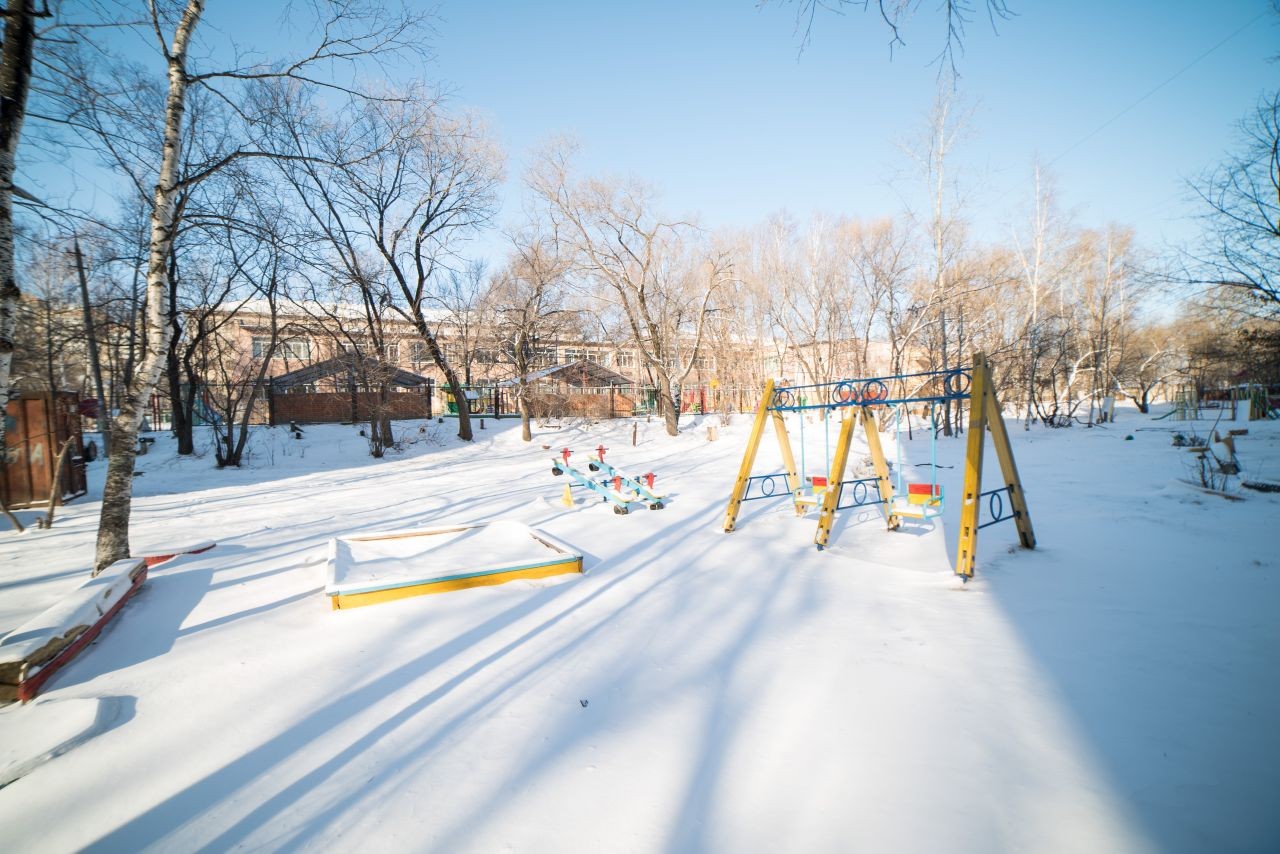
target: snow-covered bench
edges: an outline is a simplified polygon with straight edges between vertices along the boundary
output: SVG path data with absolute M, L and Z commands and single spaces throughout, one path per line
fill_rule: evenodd
M 27 701 L 34 698 L 45 681 L 90 643 L 110 619 L 116 615 L 130 596 L 143 584 L 147 576 L 147 562 L 142 558 L 130 558 L 115 562 L 54 605 L 8 634 L 0 642 L 0 702 Z

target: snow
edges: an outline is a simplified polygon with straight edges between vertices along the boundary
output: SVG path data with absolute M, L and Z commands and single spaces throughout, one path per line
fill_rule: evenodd
M 105 697 L 101 698 L 75 698 L 51 701 L 41 697 L 29 704 L 9 706 L 0 710 L 0 787 L 7 785 L 47 761 L 69 750 L 119 722 L 127 708 L 120 698 Z
M 0 666 L 29 662 L 25 677 L 37 675 L 46 662 L 56 656 L 56 650 L 45 650 L 50 644 L 66 640 L 69 644 L 84 631 L 91 629 L 127 594 L 142 566 L 138 559 L 126 559 L 112 563 L 97 576 L 90 578 L 85 570 L 79 586 L 63 595 L 49 607 L 0 638 Z
M 90 648 L 53 678 L 27 716 L 60 703 L 114 698 L 131 712 L 0 790 L 0 817 L 13 850 L 332 849 L 442 851 L 1265 851 L 1280 837 L 1280 619 L 1276 525 L 1280 495 L 1247 492 L 1232 502 L 1186 485 L 1186 452 L 1169 444 L 1178 426 L 1122 410 L 1115 426 L 1011 432 L 1040 547 L 1018 550 L 1011 522 L 981 531 L 976 580 L 963 585 L 951 574 L 959 501 L 948 501 L 945 515 L 886 533 L 871 509 L 840 514 L 827 552 L 812 548 L 816 514 L 798 520 L 784 501 L 748 502 L 734 534 L 720 528 L 751 420 L 739 415 L 710 443 L 696 419 L 675 439 L 641 419 L 638 446 L 630 447 L 631 422 L 567 426 L 522 444 L 514 422 L 493 423 L 469 446 L 450 437 L 452 423 L 398 423 L 405 450 L 374 461 L 354 427 L 311 427 L 299 441 L 280 430 L 259 433 L 247 469 L 215 472 L 210 458 L 179 460 L 166 436 L 139 463 L 133 518 L 135 543 L 218 541 L 216 549 L 164 563 Z M 323 592 L 329 538 L 501 520 L 533 525 L 584 553 L 584 574 L 553 584 L 520 581 L 333 613 Z M 63 508 L 53 530 L 0 537 L 0 629 L 15 626 L 79 584 L 91 557 L 103 469 L 96 463 L 89 496 Z M 603 442 L 619 468 L 658 472 L 657 488 L 674 496 L 665 511 L 616 516 L 600 501 L 561 507 L 542 443 L 586 452 Z M 1280 424 L 1253 422 L 1237 444 L 1247 479 L 1280 481 Z M 940 440 L 937 460 L 948 497 L 959 495 L 963 441 Z M 754 471 L 778 471 L 778 456 L 768 435 Z M 822 455 L 822 430 L 807 430 L 809 464 Z M 927 462 L 928 443 L 917 438 L 905 453 Z M 988 489 L 999 469 L 988 451 Z M 16 713 L 0 711 L 0 734 Z

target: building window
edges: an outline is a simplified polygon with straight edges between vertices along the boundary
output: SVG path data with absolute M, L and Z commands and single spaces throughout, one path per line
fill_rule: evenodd
M 431 360 L 426 342 L 418 340 L 410 342 L 409 350 L 410 354 L 410 361 L 416 364 L 422 364 Z
M 383 348 L 383 355 L 386 362 L 393 364 L 399 361 L 399 343 L 386 343 Z
M 281 359 L 289 359 L 305 361 L 310 359 L 310 341 L 306 339 L 291 339 L 277 342 L 272 358 Z M 252 356 L 256 359 L 261 359 L 265 357 L 271 346 L 271 338 L 254 336 L 252 340 Z
M 564 352 L 564 363 L 571 363 L 582 360 L 599 363 L 600 357 L 599 351 L 576 348 L 566 348 Z
M 624 352 L 620 351 L 614 354 L 614 363 L 617 368 L 635 368 L 635 355 L 631 352 Z
M 499 355 L 496 350 L 489 348 L 479 348 L 474 351 L 474 361 L 479 364 L 495 364 L 499 362 Z
M 558 364 L 557 357 L 557 352 L 555 348 L 540 348 L 534 349 L 531 364 L 539 366 L 549 366 Z

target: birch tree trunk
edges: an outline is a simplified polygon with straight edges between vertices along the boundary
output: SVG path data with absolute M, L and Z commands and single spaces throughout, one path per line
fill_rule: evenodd
M 4 408 L 10 396 L 10 376 L 19 303 L 21 292 L 17 285 L 14 257 L 15 244 L 12 200 L 17 150 L 24 120 L 31 77 L 35 38 L 35 19 L 37 15 L 33 0 L 9 0 L 4 14 L 3 44 L 0 48 L 0 451 L 4 446 Z
M 86 343 L 94 386 L 98 401 L 96 424 L 98 430 L 102 436 L 104 453 L 110 453 L 111 444 L 109 404 L 105 394 L 96 332 L 83 257 L 78 239 L 74 243 L 74 253 L 78 275 L 85 326 Z
M 188 79 L 186 65 L 188 45 L 204 8 L 203 0 L 188 0 L 170 46 L 165 50 L 168 78 L 162 154 L 151 214 L 147 272 L 146 329 L 142 359 L 125 392 L 112 429 L 113 441 L 104 488 L 95 559 L 95 574 L 117 560 L 129 557 L 129 519 L 131 508 L 133 470 L 141 421 L 165 361 L 172 329 L 169 323 L 169 261 L 174 237 L 175 203 L 179 192 L 178 173 L 182 159 L 183 127 Z

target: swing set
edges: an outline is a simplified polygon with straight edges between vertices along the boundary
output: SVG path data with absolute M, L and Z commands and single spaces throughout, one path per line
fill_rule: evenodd
M 904 519 L 924 521 L 939 517 L 945 509 L 943 487 L 938 481 L 936 449 L 936 406 L 953 401 L 969 401 L 969 419 L 955 573 L 967 579 L 973 576 L 978 531 L 993 524 L 1014 519 L 1022 548 L 1035 548 L 1035 536 L 988 363 L 982 354 L 975 354 L 973 367 L 794 386 L 776 386 L 772 379 L 765 385 L 724 522 L 724 531 L 733 532 L 744 501 L 777 498 L 790 493 L 797 515 L 803 516 L 811 506 L 819 508 L 818 527 L 813 540 L 819 551 L 826 547 L 837 510 L 882 506 L 887 529 L 898 530 Z M 931 432 L 931 453 L 928 482 L 906 482 L 902 451 L 902 431 L 909 421 L 909 407 L 927 405 Z M 809 475 L 805 464 L 804 413 L 820 410 L 824 421 L 825 468 L 822 475 Z M 768 474 L 751 474 L 767 422 L 773 422 L 785 471 Z M 872 477 L 845 479 L 851 441 L 857 425 L 863 429 L 874 472 Z M 874 410 L 882 407 L 894 409 L 896 457 L 893 477 L 881 443 Z M 985 439 L 989 430 L 1001 468 L 1003 486 L 983 492 L 981 486 Z M 800 466 L 796 464 L 784 416 L 787 412 L 799 414 Z M 840 416 L 840 429 L 832 454 L 830 419 L 834 413 Z M 904 391 L 909 380 L 918 390 L 909 395 Z M 902 396 L 892 398 L 890 388 L 903 389 Z M 981 506 L 986 502 L 987 519 L 981 519 Z

